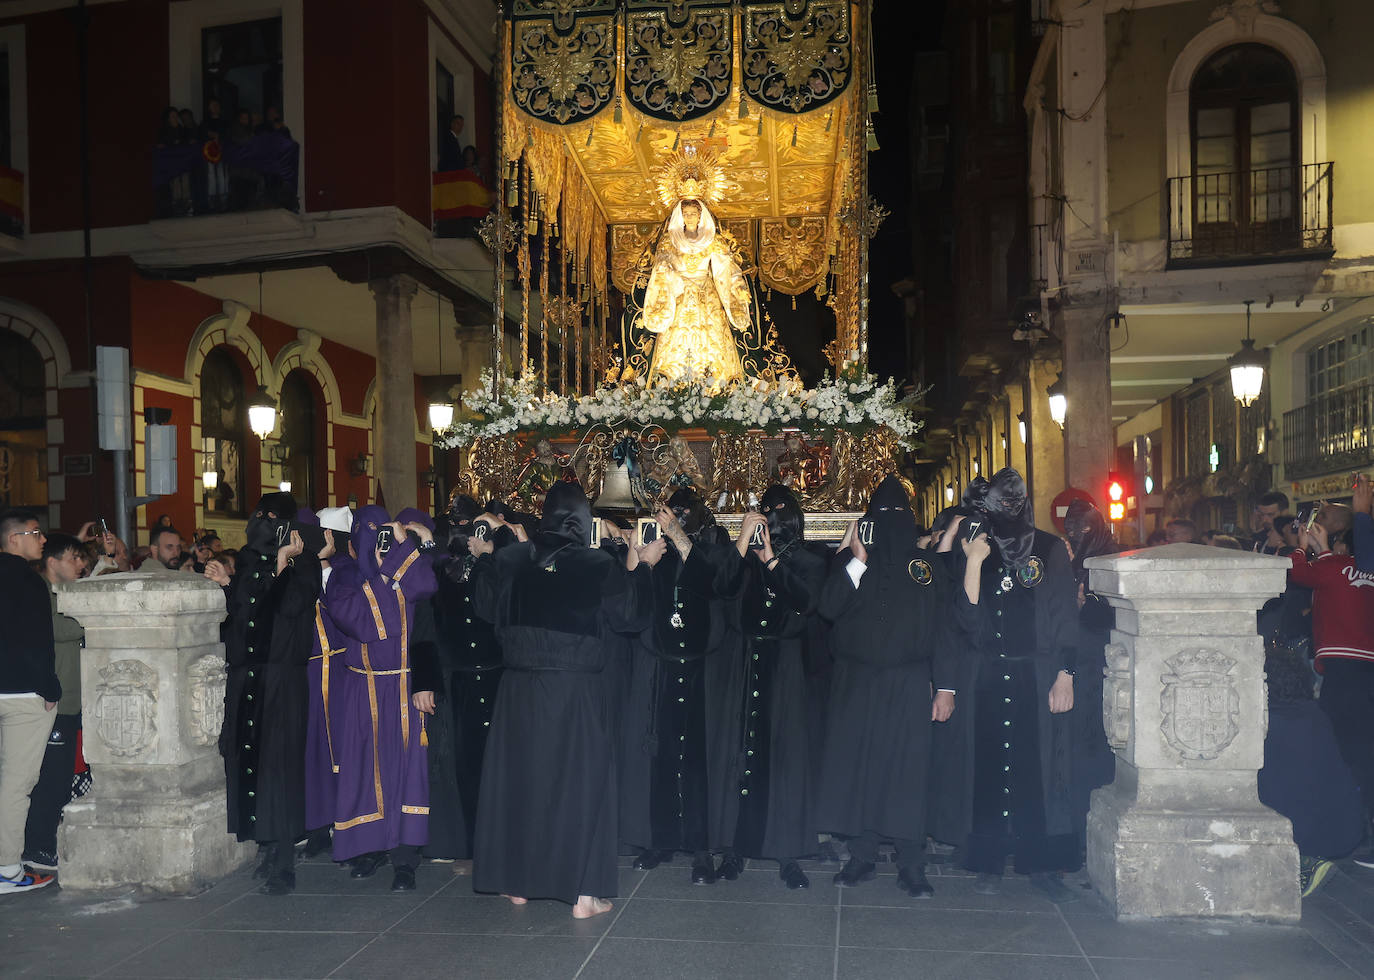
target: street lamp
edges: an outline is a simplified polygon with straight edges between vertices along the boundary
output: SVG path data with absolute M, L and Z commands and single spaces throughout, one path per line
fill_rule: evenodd
M 264 385 L 259 385 L 257 392 L 249 403 L 248 407 L 249 425 L 254 434 L 261 439 L 266 439 L 276 427 L 277 406 Z
M 1061 372 L 1057 377 L 1055 382 L 1047 388 L 1050 415 L 1053 420 L 1062 430 L 1065 424 L 1067 405 L 1066 388 Z
M 947 505 L 952 505 L 955 497 L 954 487 L 952 483 L 947 483 L 945 490 L 945 500 Z
M 1233 396 L 1242 406 L 1249 407 L 1259 398 L 1262 390 L 1265 371 L 1265 362 L 1263 356 L 1255 349 L 1250 327 L 1250 309 L 1252 301 L 1245 301 L 1246 311 L 1246 336 L 1243 340 L 1241 349 L 1229 361 Z
M 454 413 L 453 404 L 436 401 L 430 403 L 428 409 L 431 429 L 437 432 L 447 430 L 452 424 Z

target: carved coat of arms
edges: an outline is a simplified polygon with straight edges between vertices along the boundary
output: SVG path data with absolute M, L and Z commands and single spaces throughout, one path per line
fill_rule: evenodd
M 1131 655 L 1125 647 L 1119 644 L 1110 644 L 1105 647 L 1106 668 L 1104 674 L 1104 695 L 1102 705 L 1104 730 L 1109 744 L 1115 750 L 1125 749 L 1129 742 L 1132 724 L 1133 686 L 1131 671 Z
M 157 733 L 155 721 L 156 710 L 157 672 L 146 664 L 135 660 L 113 661 L 99 671 L 103 681 L 97 686 L 95 700 L 95 726 L 102 740 L 114 756 L 127 757 L 141 753 L 153 743 Z
M 205 746 L 217 744 L 223 722 L 226 685 L 225 664 L 223 658 L 213 655 L 205 655 L 191 664 L 187 672 L 189 687 L 189 737 L 194 744 Z
M 1236 664 L 1235 660 L 1216 650 L 1196 648 L 1184 650 L 1165 662 L 1171 671 L 1162 675 L 1161 707 L 1163 714 L 1161 731 L 1169 745 L 1184 759 L 1209 760 L 1217 758 L 1231 743 L 1239 732 L 1239 694 L 1229 674 Z

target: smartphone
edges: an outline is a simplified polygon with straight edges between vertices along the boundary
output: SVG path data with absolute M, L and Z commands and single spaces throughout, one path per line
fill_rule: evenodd
M 859 542 L 866 548 L 872 546 L 874 542 L 876 523 L 870 519 L 860 520 L 857 526 L 857 534 Z
M 98 517 L 97 521 L 102 537 L 109 535 L 110 533 L 106 520 L 102 517 Z
M 637 523 L 639 544 L 641 547 L 650 543 L 656 540 L 660 537 L 660 528 L 657 520 L 650 518 L 640 518 Z
M 1324 504 L 1324 503 L 1314 503 L 1306 519 L 1305 528 L 1310 533 Z
M 390 526 L 384 526 L 378 529 L 376 549 L 379 555 L 384 556 L 388 553 L 392 545 L 394 532 Z
M 761 523 L 754 526 L 750 539 L 748 547 L 754 550 L 761 550 L 765 547 L 764 534 L 764 525 Z
M 602 538 L 602 528 L 601 519 L 593 517 L 590 528 L 589 543 L 589 547 L 593 549 L 600 549 Z

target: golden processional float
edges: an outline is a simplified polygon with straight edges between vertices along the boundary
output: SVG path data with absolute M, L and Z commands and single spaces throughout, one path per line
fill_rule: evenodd
M 775 481 L 790 485 L 803 501 L 812 537 L 835 539 L 919 432 L 912 396 L 868 373 L 868 246 L 886 212 L 868 195 L 867 153 L 876 147 L 871 116 L 878 109 L 870 57 L 868 4 L 836 0 L 582 0 L 515 0 L 501 20 L 498 195 L 480 233 L 496 258 L 491 365 L 438 442 L 467 452 L 458 488 L 481 499 L 504 497 L 534 508 L 555 480 L 578 479 L 601 510 L 643 510 L 680 486 L 696 486 L 728 525 Z M 802 384 L 767 305 L 775 293 L 833 312 L 835 334 L 822 351 L 829 367 L 813 387 Z M 518 327 L 508 323 L 505 265 L 512 260 L 520 297 Z

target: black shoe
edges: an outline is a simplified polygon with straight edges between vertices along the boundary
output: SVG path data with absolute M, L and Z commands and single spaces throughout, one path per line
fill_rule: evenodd
M 58 855 L 54 852 L 50 852 L 38 850 L 25 851 L 20 862 L 25 866 L 35 870 L 47 872 L 56 872 L 58 868 Z
M 933 898 L 934 890 L 921 867 L 900 869 L 897 878 L 898 888 L 914 898 L 923 899 Z
M 834 876 L 833 882 L 836 886 L 846 888 L 855 887 L 861 883 L 873 880 L 876 876 L 876 866 L 872 863 L 861 861 L 852 856 L 839 873 Z
M 632 864 L 632 869 L 645 871 L 653 869 L 663 863 L 670 863 L 674 854 L 670 851 L 662 851 L 651 849 L 644 849 Z
M 718 877 L 715 867 L 711 858 L 708 856 L 703 859 L 694 860 L 691 869 L 691 882 L 698 885 L 709 884 L 714 884 Z
M 306 839 L 302 853 L 303 859 L 310 859 L 330 851 L 332 844 L 330 829 L 326 827 L 312 831 Z
M 276 844 L 259 844 L 258 851 L 258 863 L 253 873 L 253 879 L 268 879 L 276 865 Z
M 727 852 L 722 859 L 717 871 L 717 877 L 729 881 L 736 881 L 743 868 L 743 861 L 738 855 L 732 852 Z
M 395 868 L 391 889 L 393 892 L 412 891 L 416 890 L 416 882 L 414 869 L 409 867 L 402 866 Z
M 363 879 L 372 877 L 380 867 L 387 862 L 387 853 L 383 852 L 370 852 L 359 856 L 353 860 L 350 877 L 354 879 Z
M 296 876 L 293 869 L 277 869 L 273 868 L 265 883 L 258 889 L 261 894 L 273 896 L 281 896 L 289 894 L 296 888 Z
M 780 877 L 787 888 L 791 890 L 808 889 L 810 884 L 809 879 L 796 861 L 787 861 L 780 868 Z
M 997 895 L 1001 893 L 1001 875 L 989 873 L 977 873 L 973 887 L 975 893 L 983 895 Z
M 1064 885 L 1062 881 L 1058 875 L 1046 873 L 1029 875 L 1032 886 L 1043 893 L 1052 902 L 1057 905 L 1061 905 L 1073 903 L 1079 901 L 1079 895 Z

